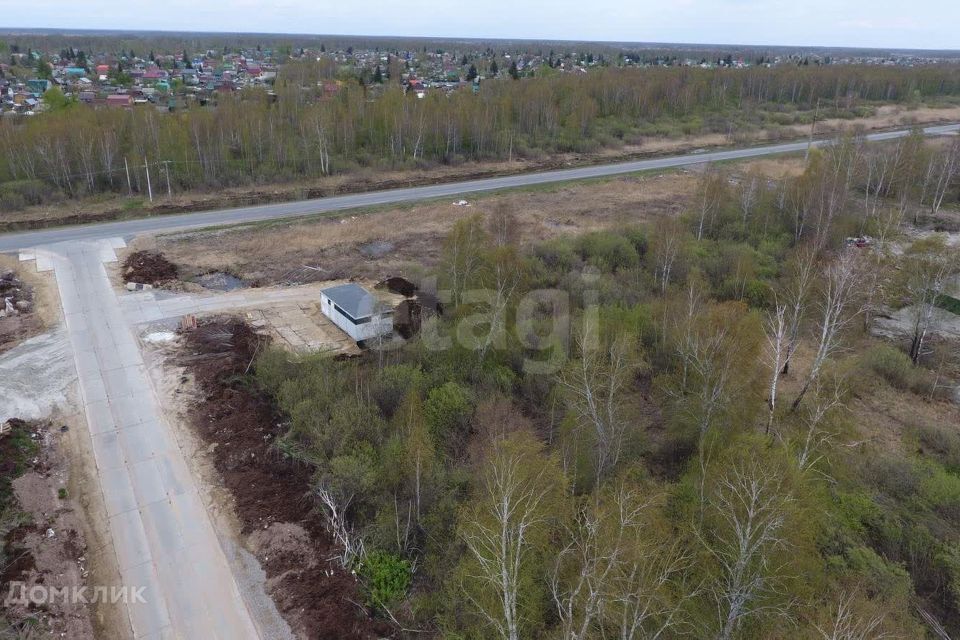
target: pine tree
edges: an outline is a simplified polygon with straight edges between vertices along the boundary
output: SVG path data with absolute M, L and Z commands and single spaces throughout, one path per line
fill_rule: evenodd
M 495 76 L 498 74 L 499 70 L 496 60 L 492 60 L 489 67 L 489 72 L 491 76 Z
M 383 84 L 383 76 L 381 68 L 379 64 L 378 64 L 375 69 L 373 77 L 373 82 L 379 84 Z
M 477 78 L 478 72 L 475 65 L 471 64 L 468 71 L 466 78 L 468 81 L 472 81 Z
M 516 61 L 512 61 L 511 65 L 508 72 L 511 77 L 515 80 L 519 80 L 519 71 L 517 66 Z

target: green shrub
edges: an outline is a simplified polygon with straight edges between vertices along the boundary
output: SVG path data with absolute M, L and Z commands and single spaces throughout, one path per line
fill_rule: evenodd
M 438 441 L 443 441 L 452 433 L 467 425 L 471 412 L 471 404 L 466 390 L 460 385 L 454 382 L 447 382 L 429 391 L 424 407 L 426 419 L 433 435 Z
M 645 232 L 642 228 L 636 227 L 631 227 L 623 230 L 623 235 L 633 246 L 641 259 L 646 255 L 648 248 L 648 240 Z
M 921 452 L 930 455 L 950 471 L 954 473 L 960 472 L 960 436 L 955 431 L 948 428 L 935 425 L 925 425 L 918 428 L 917 435 Z
M 577 258 L 576 254 L 570 242 L 562 238 L 549 241 L 541 244 L 536 247 L 535 252 L 536 257 L 551 271 L 567 271 L 571 270 L 576 262 Z
M 609 232 L 594 232 L 582 236 L 577 243 L 577 249 L 583 259 L 599 268 L 611 271 L 635 267 L 639 264 L 640 257 L 633 243 L 627 238 L 622 235 Z
M 880 593 L 887 597 L 907 597 L 913 590 L 910 574 L 900 565 L 889 562 L 868 547 L 856 547 L 848 550 L 847 555 L 847 565 L 851 570 L 860 574 L 868 591 L 872 593 Z
M 361 564 L 359 573 L 364 583 L 371 605 L 385 608 L 389 608 L 405 597 L 411 581 L 411 566 L 409 562 L 396 555 L 381 551 L 374 551 L 366 556 Z
M 915 367 L 909 357 L 901 351 L 887 344 L 882 344 L 873 347 L 864 354 L 863 360 L 868 367 L 883 378 L 893 387 L 902 390 L 910 390 L 916 393 L 927 393 L 931 387 L 929 371 Z
M 947 295 L 940 294 L 936 300 L 936 306 L 957 315 L 960 315 L 960 299 Z
M 39 180 L 17 180 L 0 183 L 0 207 L 10 210 L 21 208 L 28 206 L 42 204 L 51 200 L 55 194 L 52 189 Z
M 378 405 L 386 416 L 391 416 L 398 406 L 405 395 L 410 391 L 420 392 L 424 379 L 423 371 L 417 366 L 409 364 L 399 364 L 385 367 L 379 373 L 374 384 L 373 396 Z

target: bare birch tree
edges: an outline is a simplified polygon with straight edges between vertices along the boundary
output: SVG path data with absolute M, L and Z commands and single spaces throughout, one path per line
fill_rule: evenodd
M 666 541 L 656 529 L 654 513 L 657 507 L 657 497 L 643 496 L 638 489 L 621 484 L 615 488 L 596 495 L 578 509 L 573 525 L 567 529 L 569 542 L 557 555 L 550 581 L 551 593 L 560 623 L 560 637 L 566 640 L 578 640 L 615 635 L 623 640 L 658 638 L 680 629 L 685 624 L 680 611 L 682 602 L 694 596 L 695 590 L 681 584 L 683 574 L 689 563 L 689 557 L 675 541 Z
M 786 550 L 787 542 L 783 531 L 792 497 L 785 494 L 780 472 L 775 466 L 766 467 L 758 462 L 753 461 L 736 465 L 717 480 L 707 499 L 708 513 L 706 530 L 697 529 L 696 534 L 707 552 L 716 562 L 717 574 L 708 588 L 715 606 L 716 616 L 716 637 L 720 640 L 730 640 L 747 619 L 760 615 L 787 615 L 787 607 L 778 601 L 782 585 L 781 566 L 776 563 L 776 556 Z
M 339 560 L 341 567 L 348 569 L 352 567 L 356 561 L 362 559 L 364 555 L 364 546 L 362 538 L 354 531 L 349 522 L 347 514 L 353 500 L 353 495 L 344 495 L 333 487 L 331 483 L 321 482 L 314 487 L 314 493 L 322 505 L 328 531 L 340 549 Z
M 939 153 L 933 155 L 930 160 L 933 179 L 933 188 L 931 199 L 930 212 L 935 215 L 939 212 L 946 195 L 955 182 L 960 169 L 960 139 L 956 139 Z
M 768 313 L 764 323 L 764 331 L 767 343 L 764 355 L 765 361 L 769 368 L 768 396 L 767 400 L 768 414 L 766 433 L 770 432 L 775 416 L 778 387 L 781 372 L 786 360 L 789 343 L 789 328 L 787 320 L 787 305 L 776 301 L 773 311 Z
M 599 482 L 618 462 L 622 453 L 628 422 L 623 411 L 629 384 L 637 365 L 625 338 L 621 336 L 601 342 L 596 335 L 590 335 L 599 329 L 590 323 L 584 323 L 575 339 L 579 357 L 571 362 L 558 376 L 558 383 L 565 392 L 568 405 L 575 417 L 578 428 L 590 433 L 594 447 L 595 479 Z
M 902 272 L 905 277 L 904 289 L 908 300 L 911 305 L 912 336 L 909 354 L 915 365 L 924 354 L 924 345 L 928 335 L 936 326 L 938 321 L 937 303 L 949 284 L 960 274 L 960 251 L 947 245 L 942 236 L 933 236 L 914 243 L 904 258 Z
M 684 240 L 684 232 L 682 226 L 670 218 L 661 218 L 655 223 L 651 249 L 655 264 L 655 277 L 660 289 L 661 294 L 665 294 L 672 280 L 676 263 L 680 255 Z
M 460 534 L 472 563 L 467 577 L 471 584 L 464 584 L 466 596 L 480 615 L 494 630 L 496 636 L 505 640 L 519 640 L 525 619 L 521 604 L 524 576 L 532 551 L 541 540 L 552 505 L 551 496 L 557 496 L 564 488 L 555 460 L 542 456 L 540 446 L 530 435 L 521 433 L 510 435 L 495 442 L 484 472 L 481 489 L 476 504 L 463 515 Z
M 816 625 L 817 632 L 823 640 L 880 640 L 896 637 L 881 630 L 886 616 L 881 612 L 872 615 L 864 616 L 858 615 L 854 608 L 854 594 L 843 594 L 839 600 L 828 624 Z
M 787 308 L 786 315 L 788 340 L 781 372 L 782 376 L 788 374 L 792 358 L 799 344 L 801 325 L 805 316 L 814 278 L 816 259 L 816 251 L 810 248 L 799 248 L 790 264 L 787 281 L 780 296 Z
M 853 251 L 847 250 L 840 254 L 827 269 L 824 277 L 825 281 L 820 300 L 817 349 L 803 385 L 791 407 L 791 411 L 796 411 L 811 385 L 821 373 L 824 365 L 840 346 L 840 339 L 843 331 L 862 309 L 855 306 L 858 285 L 861 280 L 857 262 L 857 257 Z

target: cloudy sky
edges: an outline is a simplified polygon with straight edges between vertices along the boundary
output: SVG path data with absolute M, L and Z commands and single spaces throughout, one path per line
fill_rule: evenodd
M 66 0 L 0 0 L 0 27 L 35 27 L 384 35 L 709 43 L 951 49 L 960 48 L 960 0 L 655 0 L 553 0 L 549 2 L 531 2 L 527 0 L 484 0 L 480 2 L 458 2 L 451 0 L 167 0 L 86 0 L 78 3 Z

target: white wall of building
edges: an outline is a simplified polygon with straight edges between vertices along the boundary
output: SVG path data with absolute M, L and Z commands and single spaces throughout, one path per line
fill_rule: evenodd
M 346 333 L 356 342 L 367 340 L 389 333 L 393 330 L 393 317 L 391 312 L 369 318 L 367 323 L 355 324 L 346 316 L 340 313 L 329 298 L 321 292 L 321 310 L 334 324 Z

